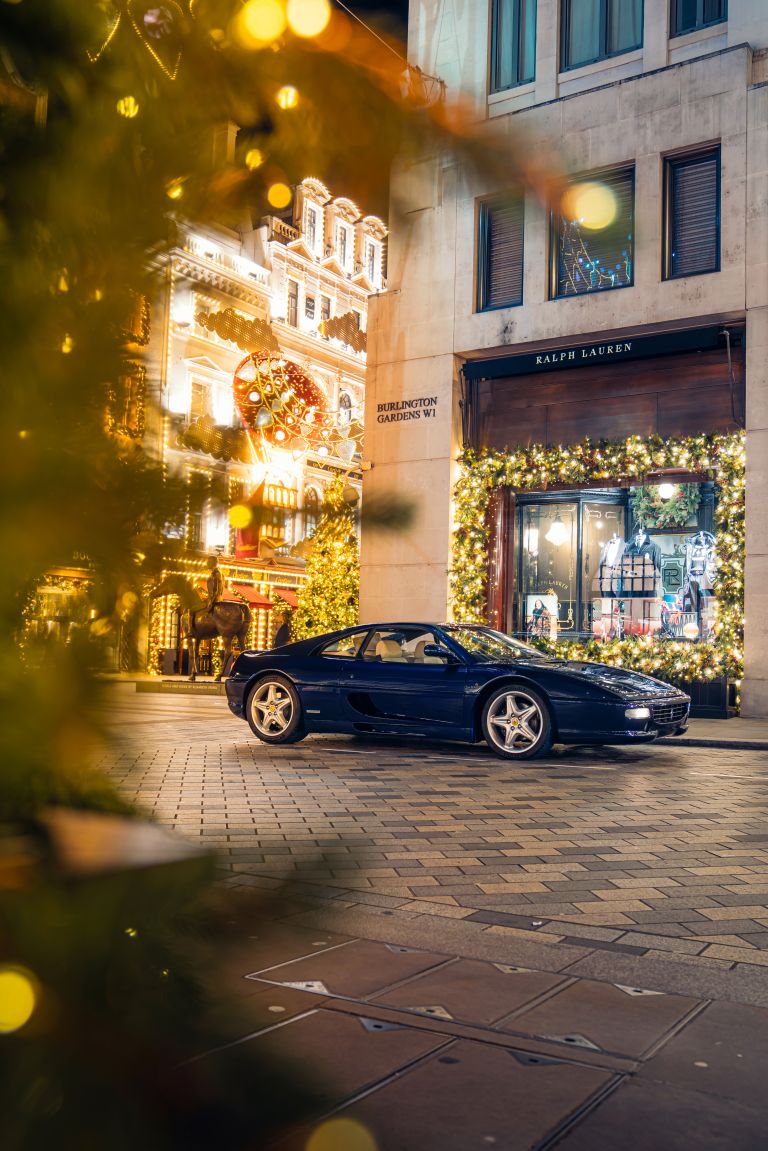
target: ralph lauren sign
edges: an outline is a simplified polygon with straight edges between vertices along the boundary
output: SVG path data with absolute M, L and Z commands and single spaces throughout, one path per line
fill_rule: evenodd
M 467 380 L 488 379 L 499 379 L 510 376 L 525 375 L 560 369 L 571 369 L 633 360 L 648 357 L 712 349 L 723 342 L 722 329 L 717 326 L 683 331 L 666 332 L 624 338 L 615 335 L 593 343 L 539 348 L 535 351 L 482 360 L 468 361 L 463 368 Z

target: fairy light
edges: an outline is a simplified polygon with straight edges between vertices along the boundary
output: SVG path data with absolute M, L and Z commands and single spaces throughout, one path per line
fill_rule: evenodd
M 300 98 L 298 90 L 293 85 L 283 85 L 277 92 L 275 96 L 275 101 L 282 110 L 291 110 L 297 107 Z
M 554 483 L 583 487 L 604 480 L 642 482 L 649 472 L 678 467 L 714 479 L 719 489 L 715 512 L 718 569 L 713 640 L 699 643 L 648 638 L 641 643 L 637 638 L 607 641 L 558 639 L 555 650 L 566 658 L 590 659 L 684 680 L 708 680 L 722 676 L 740 679 L 743 671 L 743 647 L 745 440 L 741 432 L 666 440 L 656 435 L 645 439 L 635 434 L 626 440 L 593 445 L 588 439 L 572 446 L 531 444 L 508 453 L 467 451 L 461 459 L 461 473 L 455 489 L 455 522 L 450 588 L 454 619 L 465 622 L 485 622 L 488 569 L 489 533 L 487 513 L 491 495 L 497 488 L 507 486 L 522 491 L 544 491 Z M 545 639 L 536 645 L 551 646 Z

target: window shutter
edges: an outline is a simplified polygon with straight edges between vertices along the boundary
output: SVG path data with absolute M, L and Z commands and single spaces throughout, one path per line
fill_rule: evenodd
M 483 205 L 482 221 L 483 225 L 484 261 L 481 308 L 491 308 L 521 304 L 523 293 L 523 251 L 524 207 L 522 199 L 510 199 Z
M 671 214 L 671 242 L 669 274 L 674 277 L 690 275 L 717 270 L 719 263 L 719 210 L 718 181 L 719 151 L 689 160 L 672 162 Z

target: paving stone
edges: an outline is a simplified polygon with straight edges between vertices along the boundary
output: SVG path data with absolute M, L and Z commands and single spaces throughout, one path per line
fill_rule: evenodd
M 438 1003 L 454 1020 L 476 1025 L 488 1025 L 543 994 L 550 991 L 564 981 L 560 976 L 523 970 L 501 969 L 496 965 L 469 960 L 459 960 L 437 970 L 420 976 L 405 985 L 375 997 L 375 1003 L 411 1010 Z
M 473 1147 L 497 1146 L 509 1151 L 527 1151 L 552 1133 L 612 1080 L 608 1072 L 548 1060 L 461 1040 L 439 1052 L 344 1112 L 368 1127 L 380 1147 L 388 1149 L 439 1148 L 443 1151 L 465 1151 Z
M 685 1151 L 756 1151 L 764 1142 L 766 1111 L 762 1108 L 752 1108 L 733 1101 L 651 1083 L 627 1080 L 595 1109 L 584 1116 L 576 1126 L 558 1145 L 558 1151 L 607 1151 L 620 1146 L 625 1151 L 657 1151 L 661 1148 Z
M 445 963 L 448 957 L 399 947 L 391 948 L 379 943 L 356 940 L 330 951 L 272 967 L 268 972 L 263 970 L 254 974 L 283 985 L 301 983 L 322 983 L 330 994 L 359 998 L 364 998 L 391 985 L 410 978 L 428 969 Z
M 635 995 L 610 984 L 585 979 L 564 987 L 542 1003 L 516 1013 L 498 1024 L 499 1028 L 546 1038 L 555 1037 L 578 1052 L 580 1039 L 588 1041 L 603 1051 L 639 1059 L 697 1006 L 697 999 L 672 995 Z

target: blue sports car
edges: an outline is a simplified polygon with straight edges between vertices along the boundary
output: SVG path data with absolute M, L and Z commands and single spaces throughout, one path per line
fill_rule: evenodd
M 504 758 L 523 760 L 545 753 L 553 742 L 572 744 L 623 744 L 649 742 L 662 735 L 681 734 L 687 727 L 690 698 L 680 690 L 648 676 L 600 664 L 561 659 L 539 651 L 486 626 L 396 623 L 358 626 L 261 652 L 245 651 L 238 657 L 225 687 L 232 713 L 246 720 L 257 737 L 268 744 L 291 744 L 311 732 L 416 736 L 477 742 L 484 739 L 493 751 Z

